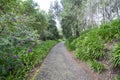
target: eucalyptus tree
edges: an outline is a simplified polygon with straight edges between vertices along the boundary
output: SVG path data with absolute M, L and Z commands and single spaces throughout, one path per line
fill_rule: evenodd
M 88 9 L 89 12 L 87 13 L 92 13 L 93 17 L 92 15 L 89 20 L 93 18 L 93 21 L 96 23 L 94 24 L 98 24 L 97 25 L 101 23 L 105 23 L 112 20 L 119 18 L 119 13 L 120 9 L 119 5 L 120 7 L 120 1 L 118 0 L 89 0 L 88 3 L 89 4 L 91 4 L 87 6 L 89 6 Z M 88 16 L 90 16 L 89 14 Z
M 69 34 L 69 37 L 72 36 L 79 36 L 80 32 L 84 30 L 85 26 L 84 28 L 85 25 L 85 22 L 86 20 L 84 16 L 84 13 L 87 0 L 82 1 L 84 0 L 62 0 L 61 3 L 63 8 L 61 14 L 61 19 L 64 19 L 62 20 L 61 20 L 61 24 L 63 29 L 63 33 L 64 35 L 68 35 L 68 34 L 64 34 L 69 31 L 71 34 L 70 36 Z M 66 24 L 67 25 L 64 24 L 65 22 Z
M 70 31 L 71 34 L 68 36 L 74 36 L 72 35 L 79 36 L 80 32 L 87 29 L 92 28 L 101 24 L 101 23 L 105 23 L 109 21 L 111 21 L 120 17 L 120 1 L 118 0 L 62 0 L 61 3 L 63 8 L 61 14 L 61 20 L 62 28 L 64 29 L 63 32 L 63 33 Z M 68 35 L 66 34 L 68 33 L 64 34 L 64 35 Z M 67 28 L 68 27 L 70 28 Z M 68 29 L 70 30 L 67 30 Z

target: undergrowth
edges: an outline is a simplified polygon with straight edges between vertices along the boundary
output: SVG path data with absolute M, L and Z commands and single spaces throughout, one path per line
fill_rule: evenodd
M 9 53 L 4 54 L 0 54 L 1 55 L 0 58 L 0 64 L 4 64 L 2 65 L 0 65 L 0 80 L 26 80 L 26 73 L 34 68 L 36 64 L 37 65 L 42 59 L 43 61 L 43 57 L 44 59 L 50 49 L 58 42 L 56 41 L 44 41 L 46 42 L 42 42 L 41 44 L 38 44 L 34 47 L 32 47 L 28 49 L 23 46 L 21 50 L 20 51 L 18 50 L 17 54 L 9 54 L 11 53 L 7 54 Z
M 87 62 L 89 63 L 88 64 L 92 70 L 96 72 L 101 73 L 105 68 L 103 64 L 95 60 L 91 60 Z
M 77 58 L 83 61 L 84 61 L 88 62 L 92 70 L 93 70 L 100 73 L 105 68 L 103 64 L 102 66 L 102 63 L 98 62 L 100 61 L 104 58 L 106 53 L 104 49 L 105 48 L 104 44 L 111 42 L 115 40 L 120 40 L 120 19 L 118 19 L 101 25 L 100 26 L 100 27 L 87 30 L 82 32 L 79 37 L 74 39 L 74 38 L 69 41 L 69 40 L 66 41 L 68 49 L 76 51 L 75 52 L 75 54 Z M 111 55 L 110 59 L 109 59 L 113 67 L 113 68 L 118 67 L 120 67 L 120 44 L 118 44 L 113 51 Z
M 113 67 L 119 67 L 120 69 L 120 42 L 116 47 L 115 45 L 115 49 L 113 51 L 112 56 L 111 54 L 111 59 L 110 60 Z
M 101 25 L 99 30 L 98 33 L 100 37 L 105 41 L 103 42 L 111 42 L 112 40 L 120 38 L 120 19 L 116 19 L 118 20 L 115 20 L 110 23 L 111 22 L 104 24 Z
M 71 44 L 76 37 L 72 36 L 74 37 L 71 37 L 68 39 L 67 40 L 65 43 L 68 49 L 72 51 L 72 50 L 76 49 L 75 48 L 73 44 Z
M 76 44 L 75 44 L 77 48 L 76 49 L 76 56 L 80 59 L 84 61 L 96 59 L 97 60 L 101 59 L 104 55 L 103 47 L 104 49 L 103 43 L 99 36 L 97 34 L 97 30 L 99 29 L 95 29 L 91 31 L 90 31 L 87 33 L 85 34 L 87 35 L 81 36 L 77 39 L 75 40 L 76 42 Z

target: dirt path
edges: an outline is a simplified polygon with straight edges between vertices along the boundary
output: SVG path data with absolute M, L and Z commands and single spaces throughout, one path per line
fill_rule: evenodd
M 96 80 L 90 76 L 89 73 L 86 72 L 72 57 L 67 50 L 64 44 L 64 42 L 60 42 L 62 43 L 58 43 L 55 47 L 54 46 L 46 58 L 41 67 L 34 80 Z

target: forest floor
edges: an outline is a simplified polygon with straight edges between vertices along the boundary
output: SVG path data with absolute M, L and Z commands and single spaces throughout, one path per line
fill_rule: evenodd
M 33 75 L 35 75 L 30 79 L 28 80 L 111 80 L 108 75 L 108 77 L 105 76 L 110 74 L 106 73 L 98 74 L 96 73 L 91 71 L 89 67 L 86 63 L 81 61 L 77 59 L 76 58 L 73 54 L 73 53 L 68 51 L 65 46 L 64 43 L 65 42 L 61 42 L 59 43 L 51 49 L 51 50 L 48 55 L 43 62 L 42 65 L 38 66 L 35 71 Z

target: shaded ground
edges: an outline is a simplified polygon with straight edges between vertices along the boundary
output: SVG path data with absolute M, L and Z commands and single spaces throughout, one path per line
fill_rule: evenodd
M 59 43 L 54 47 L 53 48 L 48 55 L 42 65 L 40 69 L 34 78 L 34 80 L 98 80 L 96 79 L 92 76 L 91 76 L 89 72 L 84 69 L 82 65 L 81 67 L 80 64 L 78 64 L 76 60 L 72 58 L 72 57 L 69 53 L 64 45 L 64 43 L 62 42 L 60 43 Z

